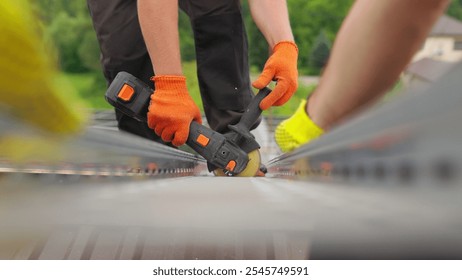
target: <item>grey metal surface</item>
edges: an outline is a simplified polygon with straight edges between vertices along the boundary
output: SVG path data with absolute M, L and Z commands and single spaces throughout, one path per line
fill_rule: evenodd
M 7 181 L 0 190 L 0 226 L 1 258 L 12 259 L 168 259 L 242 259 L 293 258 L 302 259 L 307 257 L 308 241 L 305 232 L 311 230 L 311 224 L 296 225 L 297 216 L 291 217 L 285 212 L 273 207 L 278 204 L 265 187 L 266 182 L 257 179 L 205 177 L 186 177 L 184 178 L 90 185 L 86 184 L 61 185 L 39 184 L 23 186 L 21 181 Z
M 268 178 L 230 178 L 209 176 L 93 184 L 48 184 L 22 185 L 22 181 L 7 181 L 0 190 L 0 258 L 5 259 L 308 259 L 348 259 L 352 258 L 371 259 L 449 259 L 462 257 L 461 189 L 373 188 L 355 185 L 341 185 Z

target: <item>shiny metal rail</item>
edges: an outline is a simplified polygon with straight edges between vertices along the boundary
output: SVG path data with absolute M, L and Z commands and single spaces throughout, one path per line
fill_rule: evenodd
M 276 176 L 287 176 L 300 179 L 315 178 L 339 182 L 351 182 L 372 185 L 406 185 L 439 187 L 451 185 L 462 188 L 462 95 L 460 79 L 462 75 L 462 65 L 458 64 L 446 77 L 422 92 L 407 92 L 398 98 L 362 114 L 315 141 L 292 152 L 275 158 L 268 165 L 270 172 Z
M 3 116 L 0 120 L 0 141 L 2 145 L 0 149 L 0 173 L 7 174 L 17 173 L 22 174 L 47 174 L 89 176 L 132 177 L 148 176 L 171 177 L 204 174 L 206 167 L 204 158 L 181 150 L 168 147 L 148 140 L 115 130 L 90 127 L 80 135 L 68 138 L 53 136 L 34 129 L 7 116 Z

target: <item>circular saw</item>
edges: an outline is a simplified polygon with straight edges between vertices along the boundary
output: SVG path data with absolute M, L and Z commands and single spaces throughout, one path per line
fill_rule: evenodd
M 261 176 L 261 159 L 259 150 L 260 146 L 250 132 L 250 129 L 258 119 L 262 112 L 259 106 L 260 102 L 272 91 L 266 87 L 259 91 L 253 99 L 237 124 L 228 126 L 229 132 L 222 134 L 194 121 L 190 125 L 188 138 L 186 144 L 207 160 L 208 170 L 218 176 Z M 149 102 L 153 89 L 132 75 L 126 72 L 119 72 L 111 84 L 106 92 L 105 97 L 108 102 L 123 113 L 128 116 L 142 122 L 147 122 L 147 114 Z

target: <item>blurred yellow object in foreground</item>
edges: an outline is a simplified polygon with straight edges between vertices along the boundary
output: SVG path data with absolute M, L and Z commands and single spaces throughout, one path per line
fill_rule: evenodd
M 19 119 L 39 127 L 47 131 L 62 134 L 71 133 L 79 131 L 83 124 L 84 118 L 81 111 L 76 110 L 77 100 L 68 94 L 69 89 L 58 87 L 55 81 L 56 72 L 47 54 L 38 30 L 38 21 L 32 14 L 29 3 L 24 0 L 1 0 L 0 6 L 0 110 L 5 111 Z

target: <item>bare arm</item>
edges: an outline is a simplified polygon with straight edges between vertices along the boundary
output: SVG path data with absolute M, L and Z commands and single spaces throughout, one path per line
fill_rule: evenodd
M 188 137 L 190 123 L 194 120 L 201 123 L 201 115 L 199 109 L 192 99 L 188 92 L 186 84 L 186 79 L 182 73 L 178 28 L 178 0 L 138 0 L 138 13 L 140 24 L 145 42 L 152 61 L 155 74 L 154 80 L 155 84 L 155 93 L 151 97 L 147 118 L 149 127 L 166 142 L 172 142 L 173 145 L 178 146 L 184 145 Z
M 297 67 L 298 53 L 298 49 L 295 43 L 290 24 L 286 0 L 249 0 L 252 16 L 256 24 L 265 37 L 272 51 L 267 61 L 261 74 L 252 84 L 254 88 L 261 89 L 269 84 L 272 80 L 276 81 L 276 85 L 272 92 L 260 102 L 260 109 L 265 110 L 272 106 L 280 106 L 286 103 L 292 96 L 295 92 L 298 86 L 298 71 Z
M 324 129 L 328 129 L 340 120 L 365 104 L 379 97 L 389 89 L 398 78 L 401 72 L 424 41 L 434 23 L 447 7 L 449 0 L 357 0 L 342 26 L 333 48 L 330 60 L 319 85 L 313 96 L 309 99 L 308 112 L 314 122 Z
M 182 75 L 181 59 L 179 43 L 178 22 L 178 0 L 138 0 L 138 12 L 140 24 L 144 39 L 153 64 L 153 67 L 156 75 Z
M 263 34 L 272 50 L 275 44 L 281 41 L 295 41 L 290 27 L 289 16 L 288 14 L 286 0 L 248 0 L 252 16 L 253 19 L 257 26 Z

